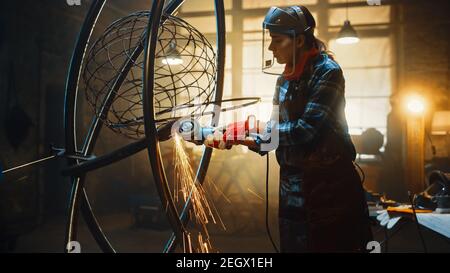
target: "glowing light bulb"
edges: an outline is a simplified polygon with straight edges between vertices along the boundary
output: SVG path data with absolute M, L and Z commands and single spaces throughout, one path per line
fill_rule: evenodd
M 416 96 L 415 96 L 407 99 L 407 103 L 406 105 L 407 109 L 410 113 L 417 114 L 422 114 L 425 110 L 425 103 L 423 98 Z

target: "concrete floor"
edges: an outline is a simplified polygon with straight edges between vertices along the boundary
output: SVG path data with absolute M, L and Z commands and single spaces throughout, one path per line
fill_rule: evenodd
M 111 242 L 118 252 L 158 253 L 162 251 L 164 245 L 171 234 L 171 230 L 164 230 L 160 231 L 146 228 L 137 228 L 133 226 L 133 217 L 129 214 L 117 214 L 99 217 L 99 221 L 102 225 L 104 230 Z M 14 252 L 23 253 L 53 253 L 62 252 L 64 243 L 65 219 L 61 217 L 57 217 L 48 221 L 31 232 L 20 237 L 17 242 Z M 266 234 L 262 232 L 247 233 L 230 235 L 223 231 L 217 232 L 211 230 L 211 243 L 216 250 L 222 253 L 227 253 L 231 252 L 238 253 L 270 253 L 274 251 Z M 82 252 L 89 253 L 102 252 L 90 234 L 86 225 L 81 221 L 79 229 L 79 241 L 81 245 Z
M 158 230 L 146 228 L 136 228 L 131 214 L 124 213 L 98 217 L 104 230 L 117 252 L 134 253 L 156 253 L 161 252 L 166 241 L 170 237 L 171 230 Z M 61 217 L 51 219 L 31 232 L 20 236 L 13 251 L 17 253 L 57 253 L 63 251 L 65 226 L 65 219 Z M 234 232 L 232 233 L 210 228 L 211 242 L 218 252 L 223 253 L 274 253 L 273 249 L 263 226 L 259 231 Z M 424 251 L 414 223 L 405 222 L 399 231 L 391 230 L 390 234 L 396 233 L 389 241 L 388 252 L 401 253 L 419 253 Z M 450 240 L 426 228 L 421 229 L 429 252 L 439 252 L 450 253 Z M 82 220 L 79 229 L 79 241 L 81 245 L 81 251 L 85 253 L 96 253 L 101 252 Z M 385 239 L 383 230 L 373 227 L 375 241 L 381 242 Z M 278 246 L 278 231 L 275 227 L 272 231 Z M 382 252 L 386 252 L 383 244 Z

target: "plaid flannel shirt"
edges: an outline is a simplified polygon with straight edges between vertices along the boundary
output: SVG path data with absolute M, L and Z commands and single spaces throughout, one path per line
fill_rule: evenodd
M 326 53 L 321 53 L 313 62 L 310 77 L 302 77 L 297 81 L 288 81 L 281 77 L 278 78 L 275 92 L 273 100 L 273 104 L 278 106 L 279 114 L 279 118 L 278 122 L 271 120 L 266 127 L 266 134 L 272 130 L 278 130 L 279 136 L 279 144 L 277 150 L 277 158 L 280 165 L 288 164 L 289 159 L 293 156 L 302 156 L 301 152 L 303 147 L 310 145 L 315 138 L 319 135 L 324 127 L 328 127 L 338 131 L 348 145 L 349 149 L 353 149 L 352 153 L 354 154 L 354 147 L 350 138 L 344 110 L 345 106 L 345 99 L 344 95 L 345 83 L 342 71 L 338 64 L 328 57 Z M 285 106 L 288 101 L 292 100 L 292 91 L 289 85 L 295 85 L 299 88 L 294 92 L 307 92 L 307 102 L 304 113 L 299 118 L 291 120 L 287 109 Z M 260 154 L 266 154 L 261 151 Z

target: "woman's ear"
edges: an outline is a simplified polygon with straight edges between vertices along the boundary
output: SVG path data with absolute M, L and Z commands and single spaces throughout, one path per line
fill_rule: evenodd
M 296 48 L 302 48 L 304 46 L 305 42 L 305 35 L 301 34 L 303 35 L 300 35 L 300 36 L 296 38 Z

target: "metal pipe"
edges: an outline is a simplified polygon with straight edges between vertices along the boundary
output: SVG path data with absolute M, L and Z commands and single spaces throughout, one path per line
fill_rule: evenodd
M 40 163 L 47 161 L 51 159 L 53 159 L 57 157 L 57 155 L 53 155 L 51 156 L 45 157 L 34 161 L 23 164 L 19 166 L 14 167 L 6 170 L 2 171 L 2 174 L 6 174 L 6 173 L 14 171 L 22 168 L 27 167 Z

